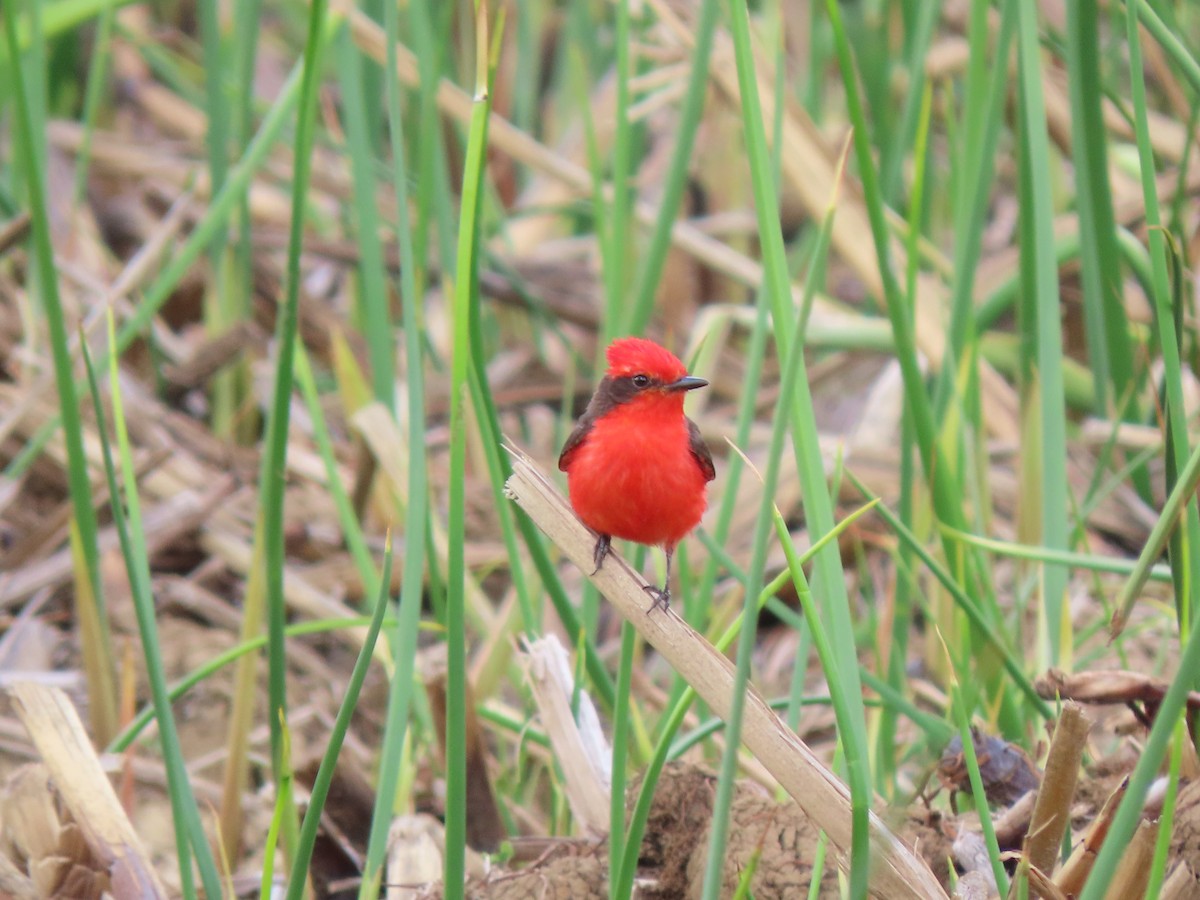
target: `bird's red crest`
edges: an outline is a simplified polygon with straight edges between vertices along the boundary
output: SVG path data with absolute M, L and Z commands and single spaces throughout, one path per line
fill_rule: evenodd
M 637 374 L 646 374 L 668 383 L 678 380 L 687 374 L 686 368 L 679 358 L 665 348 L 652 341 L 640 338 L 628 337 L 613 341 L 607 349 L 608 370 L 607 374 L 611 377 L 619 377 Z

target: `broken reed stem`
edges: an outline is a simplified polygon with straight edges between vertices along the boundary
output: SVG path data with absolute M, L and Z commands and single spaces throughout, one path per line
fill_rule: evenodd
M 603 566 L 588 578 L 620 613 L 722 719 L 727 718 L 732 702 L 734 670 L 729 660 L 671 610 L 648 612 L 650 602 L 642 580 L 616 552 L 610 552 Z M 826 768 L 806 744 L 789 729 L 751 686 L 748 690 L 743 727 L 743 743 L 843 853 L 848 855 L 851 843 L 850 793 L 844 783 Z M 595 536 L 579 521 L 565 499 L 523 452 L 509 446 L 514 469 L 505 489 L 533 521 L 584 573 L 592 573 Z M 871 892 L 888 900 L 944 898 L 946 894 L 925 864 L 872 813 L 870 818 L 872 855 Z
M 1067 702 L 1063 706 L 1060 718 L 1055 729 L 1024 849 L 1024 855 L 1030 864 L 1048 877 L 1054 870 L 1064 834 L 1070 820 L 1070 810 L 1090 722 L 1078 704 Z
M 1057 886 L 1069 895 L 1078 895 L 1082 890 L 1097 855 L 1108 833 L 1109 829 L 1127 789 L 1129 780 L 1127 775 L 1105 802 L 1100 812 L 1091 823 L 1083 840 L 1076 846 L 1068 860 L 1056 875 L 1054 881 Z
M 1136 900 L 1144 897 L 1149 880 L 1153 861 L 1158 824 L 1143 820 L 1134 834 L 1119 863 L 1111 883 L 1105 892 L 1105 900 Z

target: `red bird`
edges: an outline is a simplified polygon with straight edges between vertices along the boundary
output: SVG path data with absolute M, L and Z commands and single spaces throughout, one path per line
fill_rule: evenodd
M 708 385 L 706 380 L 688 375 L 684 364 L 672 353 L 650 340 L 624 337 L 613 342 L 607 350 L 608 370 L 560 453 L 559 469 L 567 473 L 570 501 L 582 521 L 599 535 L 593 556 L 597 572 L 602 565 L 613 536 L 642 544 L 662 546 L 666 557 L 666 583 L 662 589 L 645 586 L 654 599 L 649 611 L 670 606 L 670 564 L 676 544 L 697 526 L 705 510 L 707 483 L 716 477 L 711 454 L 696 425 L 683 412 L 685 392 Z

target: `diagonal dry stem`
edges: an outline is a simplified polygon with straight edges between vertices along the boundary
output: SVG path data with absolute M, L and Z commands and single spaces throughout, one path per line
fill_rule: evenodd
M 718 716 L 727 717 L 732 701 L 734 670 L 729 660 L 672 611 L 649 613 L 644 581 L 613 551 L 600 569 L 588 578 L 632 625 L 657 650 Z M 744 713 L 743 742 L 819 827 L 825 830 L 843 854 L 849 851 L 851 839 L 850 791 L 781 720 L 751 686 Z M 586 573 L 592 572 L 595 537 L 577 518 L 562 495 L 524 454 L 512 447 L 513 473 L 506 486 L 507 492 L 575 565 Z M 940 898 L 946 895 L 926 865 L 872 813 L 871 818 L 871 844 L 874 855 L 871 890 L 877 896 L 897 900 L 901 898 Z

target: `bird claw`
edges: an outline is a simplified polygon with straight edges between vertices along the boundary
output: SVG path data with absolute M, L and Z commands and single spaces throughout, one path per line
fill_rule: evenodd
M 600 569 L 610 549 L 611 543 L 611 536 L 604 534 L 600 534 L 597 540 L 594 551 L 594 569 L 591 575 L 595 575 Z
M 643 588 L 653 599 L 650 607 L 647 611 L 647 615 L 653 614 L 654 610 L 660 608 L 665 612 L 669 611 L 670 597 L 670 592 L 669 588 L 661 589 L 651 585 L 644 585 Z

